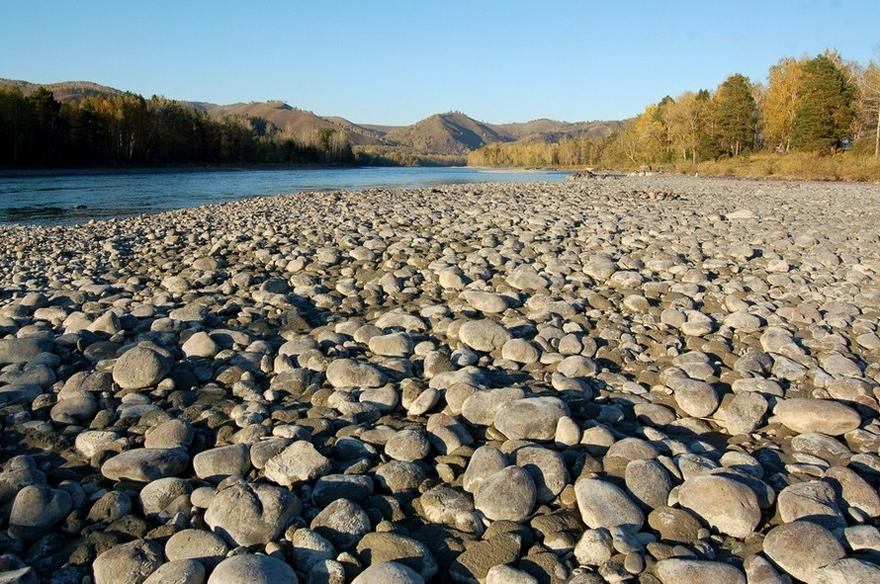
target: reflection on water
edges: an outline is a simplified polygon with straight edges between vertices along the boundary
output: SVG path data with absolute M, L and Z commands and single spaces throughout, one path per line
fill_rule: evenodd
M 423 167 L 414 168 L 281 169 L 178 171 L 140 171 L 120 172 L 42 173 L 14 176 L 0 176 L 0 222 L 9 222 L 51 225 L 76 223 L 89 220 L 125 216 L 219 202 L 253 196 L 306 191 L 351 190 L 378 187 L 415 187 L 451 183 L 531 181 L 561 181 L 568 173 L 555 171 L 522 171 L 486 170 L 457 167 L 451 168 Z

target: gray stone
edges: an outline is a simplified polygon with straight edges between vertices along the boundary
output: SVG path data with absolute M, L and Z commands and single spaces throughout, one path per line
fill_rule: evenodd
M 355 578 L 351 584 L 424 584 L 425 580 L 416 571 L 401 563 L 395 562 L 385 562 L 370 566 Z
M 335 388 L 348 388 L 352 387 L 363 388 L 381 387 L 385 382 L 385 377 L 378 369 L 367 363 L 350 359 L 336 359 L 329 364 L 326 371 L 327 380 Z
M 197 477 L 204 480 L 218 481 L 228 476 L 245 476 L 251 467 L 249 447 L 245 444 L 235 444 L 227 446 L 223 446 L 203 451 L 193 457 L 193 468 Z
M 164 563 L 161 545 L 157 542 L 149 540 L 138 539 L 130 542 L 114 546 L 98 555 L 92 566 L 95 584 L 141 584 Z
M 284 561 L 268 556 L 244 553 L 232 556 L 222 561 L 214 570 L 208 580 L 208 584 L 298 584 L 298 580 L 293 570 Z
M 318 562 L 335 558 L 337 554 L 333 546 L 328 540 L 312 529 L 302 528 L 295 530 L 289 538 L 292 546 L 291 555 L 293 563 L 297 570 L 307 574 Z
M 592 529 L 603 527 L 607 528 L 618 527 L 638 531 L 644 524 L 644 515 L 642 511 L 630 498 L 625 491 L 612 483 L 603 480 L 587 478 L 578 480 L 575 484 L 575 492 L 578 508 L 585 524 Z
M 328 540 L 338 549 L 344 550 L 354 547 L 363 536 L 371 530 L 370 519 L 360 506 L 353 502 L 346 499 L 336 499 L 327 505 L 311 522 L 310 527 Z
M 178 560 L 167 562 L 154 571 L 144 582 L 144 584 L 204 584 L 206 576 L 205 568 L 199 561 L 193 560 Z
M 538 584 L 538 579 L 527 572 L 510 567 L 506 565 L 498 565 L 491 568 L 486 575 L 486 584 Z
M 373 494 L 374 484 L 373 480 L 369 475 L 353 474 L 331 474 L 320 477 L 316 482 L 311 495 L 313 503 L 321 509 L 334 500 L 339 499 L 347 499 L 360 503 Z
M 213 340 L 209 334 L 203 331 L 199 331 L 190 336 L 182 346 L 182 349 L 185 355 L 190 358 L 195 357 L 211 359 L 219 353 L 221 349 L 219 345 Z
M 838 507 L 835 493 L 833 487 L 828 482 L 812 480 L 793 484 L 786 487 L 780 492 L 777 498 L 777 508 L 781 519 L 785 522 L 800 520 L 812 521 L 831 529 L 846 526 L 846 520 Z
M 827 400 L 800 398 L 791 398 L 779 402 L 774 409 L 773 413 L 783 425 L 798 433 L 816 432 L 834 436 L 840 435 L 860 427 L 860 417 L 857 411 L 850 407 L 834 401 Z
M 142 488 L 139 495 L 142 510 L 148 518 L 155 518 L 178 497 L 191 493 L 192 489 L 188 481 L 182 478 L 170 477 L 166 477 L 151 481 Z
M 817 569 L 814 574 L 810 584 L 873 584 L 880 581 L 880 566 L 861 559 L 853 558 L 844 558 Z
M 268 485 L 235 483 L 221 490 L 212 498 L 204 515 L 205 522 L 210 526 L 212 530 L 234 545 L 246 545 L 265 544 L 276 539 L 290 523 L 301 511 L 302 507 L 298 498 L 288 490 Z
M 213 532 L 199 529 L 184 529 L 173 534 L 165 544 L 165 555 L 170 561 L 185 560 L 195 560 L 208 567 L 214 567 L 224 558 L 228 550 L 228 546 L 222 538 Z
M 721 532 L 742 539 L 753 532 L 761 521 L 761 510 L 755 492 L 744 484 L 728 477 L 705 475 L 688 478 L 678 489 L 678 499 L 681 506 L 692 511 Z
M 438 572 L 438 565 L 425 544 L 415 539 L 391 532 L 374 533 L 367 533 L 357 545 L 356 550 L 359 557 L 367 564 L 371 565 L 392 562 L 403 564 L 416 571 L 426 581 L 434 577 Z
M 484 479 L 474 493 L 474 502 L 475 508 L 491 520 L 504 520 L 521 521 L 531 514 L 536 501 L 537 490 L 531 475 L 525 470 L 517 466 L 510 466 L 489 476 Z
M 422 459 L 428 456 L 430 452 L 430 442 L 426 434 L 423 430 L 414 428 L 408 428 L 399 431 L 392 435 L 385 444 L 385 453 L 393 459 L 410 462 Z
M 662 584 L 705 584 L 709 583 L 740 584 L 746 584 L 745 576 L 738 568 L 722 562 L 687 559 L 671 558 L 657 562 L 654 571 Z
M 560 399 L 551 397 L 534 397 L 514 400 L 505 403 L 497 410 L 493 425 L 509 439 L 536 440 L 548 441 L 554 438 L 558 421 L 563 417 L 569 415 L 568 408 Z
M 10 338 L 0 339 L 0 366 L 10 364 L 25 363 L 42 353 L 52 351 L 54 343 L 50 336 L 42 335 L 34 335 L 17 338 L 11 337 Z
M 466 346 L 478 351 L 489 352 L 500 350 L 507 341 L 511 339 L 511 335 L 504 327 L 494 320 L 483 319 L 468 321 L 462 324 L 459 330 L 459 338 Z
M 763 542 L 763 551 L 774 563 L 794 578 L 810 582 L 818 569 L 844 557 L 846 552 L 836 538 L 826 529 L 818 524 L 806 521 L 796 521 L 775 527 L 768 532 Z
M 107 460 L 101 467 L 101 473 L 107 478 L 113 480 L 121 480 L 126 479 L 141 482 L 149 482 L 160 478 L 178 475 L 184 471 L 189 463 L 189 457 L 185 450 L 178 448 L 137 448 L 120 453 Z
M 672 480 L 664 466 L 655 460 L 632 460 L 627 465 L 625 471 L 625 480 L 627 488 L 635 500 L 649 508 L 656 508 L 666 505 L 670 491 L 673 486 Z
M 300 440 L 295 442 L 267 461 L 264 470 L 266 478 L 280 485 L 289 486 L 301 481 L 309 481 L 332 472 L 333 468 L 330 460 L 319 452 L 309 441 Z
M 70 495 L 64 490 L 51 488 L 44 485 L 30 485 L 24 487 L 16 494 L 10 511 L 8 531 L 12 537 L 28 541 L 36 539 L 45 534 L 66 517 L 73 510 L 73 503 Z
M 155 386 L 168 374 L 171 365 L 168 359 L 154 350 L 144 347 L 137 346 L 125 352 L 115 363 L 113 367 L 113 381 L 123 389 L 141 389 Z

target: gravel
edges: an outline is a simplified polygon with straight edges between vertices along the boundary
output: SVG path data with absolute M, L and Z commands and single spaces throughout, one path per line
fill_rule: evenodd
M 880 188 L 866 184 L 770 182 L 661 176 L 628 176 L 527 184 L 440 185 L 422 189 L 295 194 L 66 227 L 0 226 L 0 461 L 0 581 L 69 583 L 402 582 L 699 582 L 872 582 L 878 575 L 880 499 Z

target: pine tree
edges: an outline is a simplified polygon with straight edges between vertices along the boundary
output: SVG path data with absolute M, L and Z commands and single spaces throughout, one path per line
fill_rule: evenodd
M 792 144 L 794 148 L 807 151 L 828 151 L 841 147 L 846 139 L 850 137 L 855 114 L 853 106 L 855 94 L 855 89 L 845 74 L 835 62 L 826 55 L 820 55 L 804 63 L 803 69 L 804 76 L 801 92 L 802 96 L 796 110 L 792 136 Z
M 714 97 L 715 139 L 720 148 L 732 156 L 736 156 L 754 145 L 757 111 L 756 105 L 748 78 L 740 74 L 735 74 L 727 78 L 719 87 Z

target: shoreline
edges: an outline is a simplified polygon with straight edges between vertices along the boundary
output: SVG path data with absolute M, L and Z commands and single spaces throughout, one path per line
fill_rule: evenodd
M 17 486 L 0 494 L 9 510 L 6 544 L 41 555 L 46 536 L 69 543 L 31 563 L 42 580 L 63 569 L 81 579 L 93 571 L 109 582 L 119 573 L 172 571 L 193 560 L 205 575 L 240 546 L 284 561 L 303 583 L 349 561 L 356 571 L 383 561 L 403 561 L 424 581 L 477 581 L 495 564 L 563 579 L 614 562 L 615 549 L 631 545 L 642 569 L 701 570 L 712 581 L 737 581 L 757 559 L 748 544 L 763 536 L 763 553 L 776 560 L 791 549 L 773 547 L 774 538 L 824 542 L 838 558 L 857 559 L 837 542 L 834 530 L 871 526 L 880 515 L 876 474 L 880 388 L 880 232 L 880 190 L 858 183 L 785 183 L 655 175 L 557 182 L 469 183 L 256 197 L 67 227 L 0 226 L 0 410 L 3 483 Z M 706 557 L 677 554 L 676 546 L 706 550 Z M 816 491 L 828 502 L 812 508 Z

